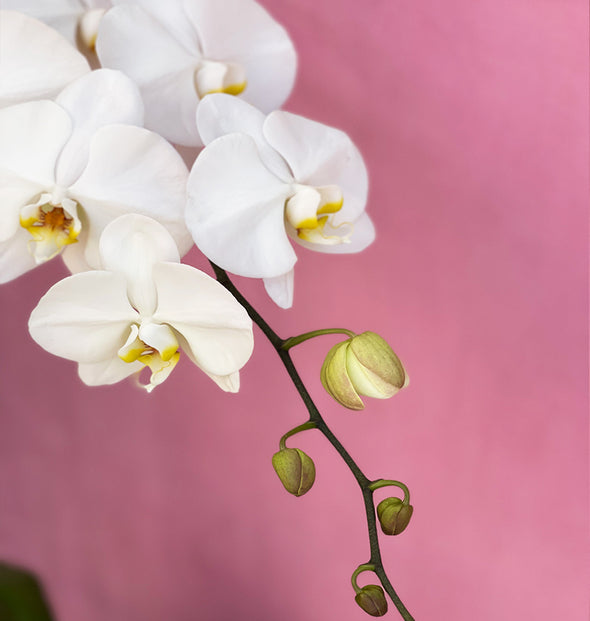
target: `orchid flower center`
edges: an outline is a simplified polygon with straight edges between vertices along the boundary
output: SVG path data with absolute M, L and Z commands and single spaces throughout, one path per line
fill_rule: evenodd
M 118 351 L 119 358 L 125 362 L 130 363 L 138 361 L 151 370 L 150 384 L 142 385 L 149 393 L 158 385 L 165 381 L 176 365 L 180 357 L 178 350 L 179 344 L 172 330 L 168 325 L 154 323 L 148 319 L 143 319 L 139 326 L 133 323 L 130 327 L 130 333 L 125 343 Z
M 77 31 L 77 37 L 79 42 L 89 51 L 94 51 L 100 22 L 107 9 L 92 9 L 83 13 L 78 22 Z
M 65 197 L 63 191 L 56 189 L 53 194 L 43 193 L 36 203 L 22 207 L 20 211 L 20 225 L 30 233 L 33 239 L 29 240 L 28 248 L 36 263 L 40 264 L 52 258 L 61 252 L 65 246 L 75 243 L 82 227 L 77 211 L 78 206 L 76 202 Z
M 334 245 L 349 242 L 349 238 L 352 233 L 352 225 L 348 223 L 343 223 L 337 226 L 332 223 L 332 215 L 340 211 L 343 205 L 343 197 L 342 192 L 338 186 L 334 185 L 315 187 L 298 184 L 294 185 L 295 193 L 285 202 L 285 219 L 296 231 L 299 238 L 312 243 L 327 245 Z M 344 234 L 338 234 L 336 230 L 343 226 L 348 226 L 348 231 Z
M 194 82 L 197 93 L 201 99 L 207 94 L 218 93 L 224 93 L 232 95 L 238 95 L 245 90 L 247 85 L 244 67 L 237 63 L 212 61 L 208 60 L 202 60 L 195 71 L 194 78 Z

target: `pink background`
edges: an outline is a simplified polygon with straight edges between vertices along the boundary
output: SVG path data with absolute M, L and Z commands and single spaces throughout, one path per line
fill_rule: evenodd
M 338 257 L 300 251 L 294 308 L 286 313 L 269 304 L 258 281 L 236 281 L 282 336 L 331 325 L 378 332 L 389 340 L 409 369 L 411 386 L 389 402 L 371 402 L 365 413 L 346 412 L 323 394 L 318 377 L 323 355 L 336 339 L 328 336 L 300 347 L 294 357 L 329 423 L 370 477 L 397 477 L 410 485 L 416 516 L 403 536 L 382 540 L 386 570 L 417 621 L 586 620 L 588 616 L 587 210 L 587 2 L 569 0 L 366 0 L 267 0 L 265 4 L 290 32 L 301 56 L 298 83 L 287 108 L 347 130 L 364 153 L 371 175 L 370 213 L 379 229 L 376 244 L 360 256 Z M 314 457 L 319 475 L 310 494 L 297 500 L 283 491 L 269 463 L 281 434 L 305 419 L 304 408 L 270 347 L 257 331 L 255 354 L 243 372 L 241 394 L 225 395 L 185 360 L 163 386 L 147 397 L 128 384 L 88 390 L 77 381 L 75 365 L 44 353 L 27 336 L 26 321 L 39 296 L 65 271 L 58 261 L 1 288 L 0 493 L 0 557 L 31 566 L 41 574 L 61 621 L 277 621 L 358 620 L 367 618 L 354 603 L 349 574 L 369 557 L 363 510 L 356 483 L 320 434 L 308 431 L 293 442 Z M 196 252 L 189 257 L 196 265 L 206 265 Z

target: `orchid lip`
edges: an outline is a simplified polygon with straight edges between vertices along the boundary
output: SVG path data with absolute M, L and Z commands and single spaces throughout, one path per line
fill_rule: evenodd
M 348 243 L 353 228 L 351 223 L 345 223 L 335 226 L 332 221 L 332 215 L 340 211 L 343 205 L 343 195 L 341 189 L 335 185 L 314 187 L 301 184 L 293 184 L 294 194 L 285 202 L 285 218 L 288 224 L 295 229 L 299 238 L 312 243 L 327 245 L 332 245 L 344 243 Z M 325 231 L 326 225 L 333 231 L 343 226 L 349 226 L 349 231 L 343 235 L 333 234 L 329 235 Z
M 129 335 L 125 343 L 118 351 L 119 358 L 128 364 L 137 361 L 152 370 L 149 384 L 139 384 L 150 392 L 168 377 L 178 362 L 180 357 L 178 340 L 169 325 L 153 323 L 150 319 L 141 320 L 141 325 L 131 324 Z
M 247 85 L 245 70 L 240 64 L 231 62 L 223 62 L 207 60 L 202 60 L 196 69 L 194 75 L 194 81 L 195 89 L 201 99 L 209 94 L 218 93 L 224 93 L 232 95 L 238 95 L 244 91 Z
M 63 188 L 56 187 L 51 194 L 47 193 L 42 193 L 36 203 L 22 207 L 19 215 L 20 225 L 30 233 L 32 238 L 28 243 L 28 249 L 37 264 L 44 263 L 59 254 L 66 246 L 77 242 L 82 226 L 78 214 L 78 204 L 65 196 L 66 192 Z

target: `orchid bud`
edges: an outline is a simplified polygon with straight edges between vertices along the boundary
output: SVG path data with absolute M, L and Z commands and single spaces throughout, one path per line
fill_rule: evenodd
M 311 488 L 315 479 L 315 466 L 313 461 L 309 456 L 299 449 L 295 448 L 285 448 L 274 454 L 272 458 L 273 467 L 284 486 L 288 492 L 298 497 L 308 492 Z
M 366 585 L 355 595 L 355 600 L 360 607 L 371 616 L 377 617 L 385 615 L 388 609 L 388 605 L 382 588 L 377 585 Z
M 365 406 L 359 395 L 383 399 L 391 397 L 408 384 L 409 379 L 400 360 L 385 340 L 373 332 L 364 332 L 336 345 L 328 352 L 321 371 L 321 381 L 327 392 L 344 407 L 355 410 L 362 410 Z
M 394 497 L 389 497 L 380 502 L 377 508 L 377 514 L 383 532 L 387 535 L 397 535 L 404 531 L 408 524 L 413 513 L 413 509 L 412 505 L 404 504 L 400 498 Z

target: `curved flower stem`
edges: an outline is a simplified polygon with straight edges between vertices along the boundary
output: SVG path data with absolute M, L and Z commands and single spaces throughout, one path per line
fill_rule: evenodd
M 404 495 L 403 504 L 409 504 L 410 500 L 410 494 L 409 490 L 407 486 L 400 481 L 379 479 L 372 482 L 368 487 L 373 491 L 374 491 L 380 488 L 390 486 L 394 486 L 399 488 L 403 491 Z
M 348 466 L 360 487 L 362 492 L 365 508 L 368 530 L 370 550 L 370 558 L 367 564 L 372 566 L 384 589 L 389 595 L 404 621 L 415 621 L 404 605 L 391 584 L 383 566 L 378 538 L 372 485 L 377 483 L 368 479 L 325 422 L 302 381 L 291 358 L 288 350 L 283 347 L 290 340 L 279 337 L 263 318 L 248 302 L 231 281 L 225 271 L 210 261 L 217 280 L 231 293 L 246 310 L 251 318 L 258 326 L 274 347 L 303 401 L 309 413 L 309 421 L 326 437 Z
M 303 431 L 316 428 L 316 423 L 309 421 L 292 429 L 286 433 L 282 436 L 279 442 L 279 446 L 280 450 L 286 449 L 286 440 L 290 437 L 299 433 Z
M 350 330 L 338 328 L 331 329 L 320 329 L 304 333 L 300 335 L 283 340 L 282 349 L 287 350 L 309 339 L 324 335 L 333 334 L 345 334 L 349 337 L 353 337 L 357 335 Z

